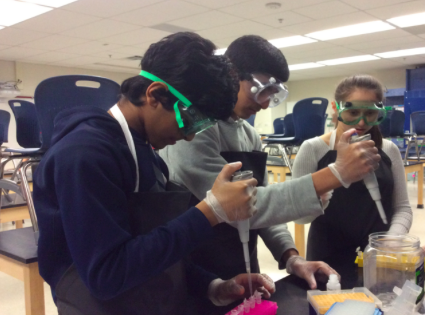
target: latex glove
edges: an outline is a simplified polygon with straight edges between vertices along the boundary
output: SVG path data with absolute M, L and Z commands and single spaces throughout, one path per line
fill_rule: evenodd
M 241 299 L 250 297 L 248 274 L 241 274 L 227 281 L 220 279 L 216 279 L 211 282 L 208 288 L 208 298 L 217 306 L 224 306 Z M 263 293 L 263 297 L 270 298 L 271 294 L 275 292 L 275 284 L 271 278 L 264 274 L 251 274 L 253 293 L 256 289 L 259 293 Z
M 364 178 L 369 172 L 376 170 L 379 166 L 380 156 L 373 140 L 358 142 L 351 144 L 349 142 L 351 135 L 355 133 L 355 129 L 351 129 L 343 133 L 336 147 L 337 153 L 337 157 L 336 161 L 328 166 L 332 172 L 338 179 L 343 186 L 347 188 L 354 182 L 356 182 Z
M 328 206 L 330 202 L 330 198 L 331 199 L 333 194 L 333 190 L 330 191 L 320 196 L 321 201 L 322 203 L 322 207 L 324 211 Z
M 305 280 L 308 284 L 311 289 L 317 289 L 317 284 L 316 279 L 321 282 L 327 282 L 330 274 L 337 274 L 340 280 L 340 275 L 332 268 L 327 264 L 323 262 L 315 261 L 307 261 L 300 256 L 294 255 L 287 260 L 286 267 L 286 271 L 290 274 L 295 275 Z
M 253 216 L 257 211 L 256 205 L 257 181 L 255 178 L 235 182 L 231 182 L 231 176 L 242 167 L 242 162 L 238 162 L 225 165 L 223 169 L 218 176 L 211 190 L 207 192 L 206 198 L 204 200 L 213 212 L 219 223 L 224 222 L 228 223 L 235 221 L 247 219 Z

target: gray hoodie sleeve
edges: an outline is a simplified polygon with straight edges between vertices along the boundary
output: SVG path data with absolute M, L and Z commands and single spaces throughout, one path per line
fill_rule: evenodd
M 165 161 L 170 169 L 170 179 L 182 184 L 187 188 L 200 200 L 204 199 L 207 191 L 210 190 L 218 174 L 222 169 L 226 162 L 220 155 L 220 138 L 218 132 L 218 127 L 214 126 L 196 136 L 192 142 L 181 141 L 177 144 L 173 146 L 169 146 L 160 151 L 160 155 Z M 256 229 L 273 226 L 295 220 L 299 218 L 313 215 L 317 216 L 323 214 L 322 207 L 314 187 L 311 175 L 306 175 L 301 178 L 267 186 L 258 188 L 257 197 L 257 203 L 258 213 L 250 219 L 252 229 Z

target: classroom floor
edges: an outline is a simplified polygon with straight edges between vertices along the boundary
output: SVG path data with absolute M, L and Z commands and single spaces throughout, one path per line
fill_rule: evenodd
M 22 282 L 0 272 L 0 315 L 25 315 L 24 296 L 24 287 Z M 414 216 L 413 223 L 410 233 L 419 237 L 422 245 L 425 244 L 425 209 L 417 209 L 417 183 L 408 182 L 408 191 L 410 203 L 412 207 Z M 287 272 L 278 270 L 276 262 L 262 241 L 259 238 L 258 250 L 259 260 L 262 273 L 268 274 L 272 279 L 276 281 L 286 276 Z M 45 295 L 46 315 L 57 315 L 57 311 L 50 294 L 50 287 L 45 283 Z M 15 227 L 10 223 L 4 223 L 0 225 L 0 231 L 8 230 Z M 288 227 L 292 234 L 294 233 L 294 224 L 289 222 Z M 24 226 L 30 226 L 30 221 L 26 220 Z M 306 237 L 308 232 L 308 226 L 306 226 Z

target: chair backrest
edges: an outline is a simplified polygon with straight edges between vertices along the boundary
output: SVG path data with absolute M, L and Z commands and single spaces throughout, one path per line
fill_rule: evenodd
M 284 121 L 284 117 L 280 117 L 278 118 L 277 118 L 273 121 L 274 133 L 275 134 L 283 134 L 285 129 Z
M 10 114 L 9 112 L 4 110 L 0 110 L 0 129 L 2 134 L 1 141 L 2 139 L 1 144 L 5 142 L 8 142 L 8 133 L 10 121 Z
M 392 110 L 390 114 L 390 131 L 389 136 L 392 137 L 403 137 L 404 135 L 405 114 L 404 112 L 397 110 Z
M 425 111 L 416 111 L 411 114 L 412 128 L 413 133 L 417 133 L 416 134 L 421 136 L 425 136 Z
M 391 110 L 392 111 L 387 111 L 387 115 L 385 119 L 379 124 L 379 128 L 381 133 L 384 138 L 386 138 L 390 137 L 391 123 L 391 118 L 393 111 Z
M 42 134 L 42 149 L 47 150 L 50 146 L 51 139 L 53 131 L 55 117 L 60 111 L 74 107 L 95 107 L 107 110 L 118 102 L 120 95 L 120 86 L 112 80 L 100 77 L 84 75 L 68 75 L 49 78 L 43 81 L 37 86 L 34 97 L 38 121 Z
M 324 98 L 316 97 L 301 100 L 295 104 L 293 112 L 294 125 L 295 129 L 295 142 L 300 144 L 304 141 L 324 134 L 324 119 L 326 111 L 328 104 L 328 100 Z
M 24 148 L 38 148 L 41 146 L 40 129 L 38 124 L 36 112 L 34 104 L 30 102 L 22 100 L 8 100 L 9 106 L 10 106 L 15 117 L 16 125 L 16 135 L 17 141 L 20 146 Z
M 255 119 L 256 115 L 253 115 L 251 116 L 247 119 L 246 120 L 250 125 L 254 127 Z
M 285 137 L 294 137 L 295 135 L 295 129 L 293 117 L 293 116 L 292 112 L 291 114 L 287 114 L 284 118 L 284 132 L 283 132 Z

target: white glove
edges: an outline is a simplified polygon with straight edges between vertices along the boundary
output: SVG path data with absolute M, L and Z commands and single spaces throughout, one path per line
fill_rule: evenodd
M 329 205 L 331 199 L 333 194 L 333 190 L 330 191 L 320 196 L 321 201 L 322 203 L 322 207 L 324 211 Z
M 242 163 L 239 162 L 235 163 L 227 164 L 219 174 L 211 190 L 207 192 L 206 197 L 204 200 L 213 212 L 219 223 L 224 222 L 228 223 L 241 220 L 247 219 L 253 216 L 257 211 L 256 205 L 257 182 L 254 178 L 246 180 L 234 182 L 230 182 L 231 175 L 241 167 Z
M 290 274 L 295 275 L 305 280 L 309 285 L 311 289 L 316 289 L 317 287 L 316 279 L 322 282 L 326 282 L 328 279 L 330 274 L 336 274 L 340 277 L 338 273 L 326 263 L 317 261 L 307 261 L 300 256 L 294 255 L 287 260 L 286 267 L 286 271 Z
M 328 166 L 331 171 L 344 187 L 347 188 L 354 182 L 356 182 L 362 179 L 372 171 L 376 170 L 379 166 L 380 156 L 372 140 L 358 142 L 351 144 L 349 142 L 351 135 L 355 133 L 355 129 L 351 129 L 343 133 L 336 147 L 337 151 L 337 157 L 336 161 Z

